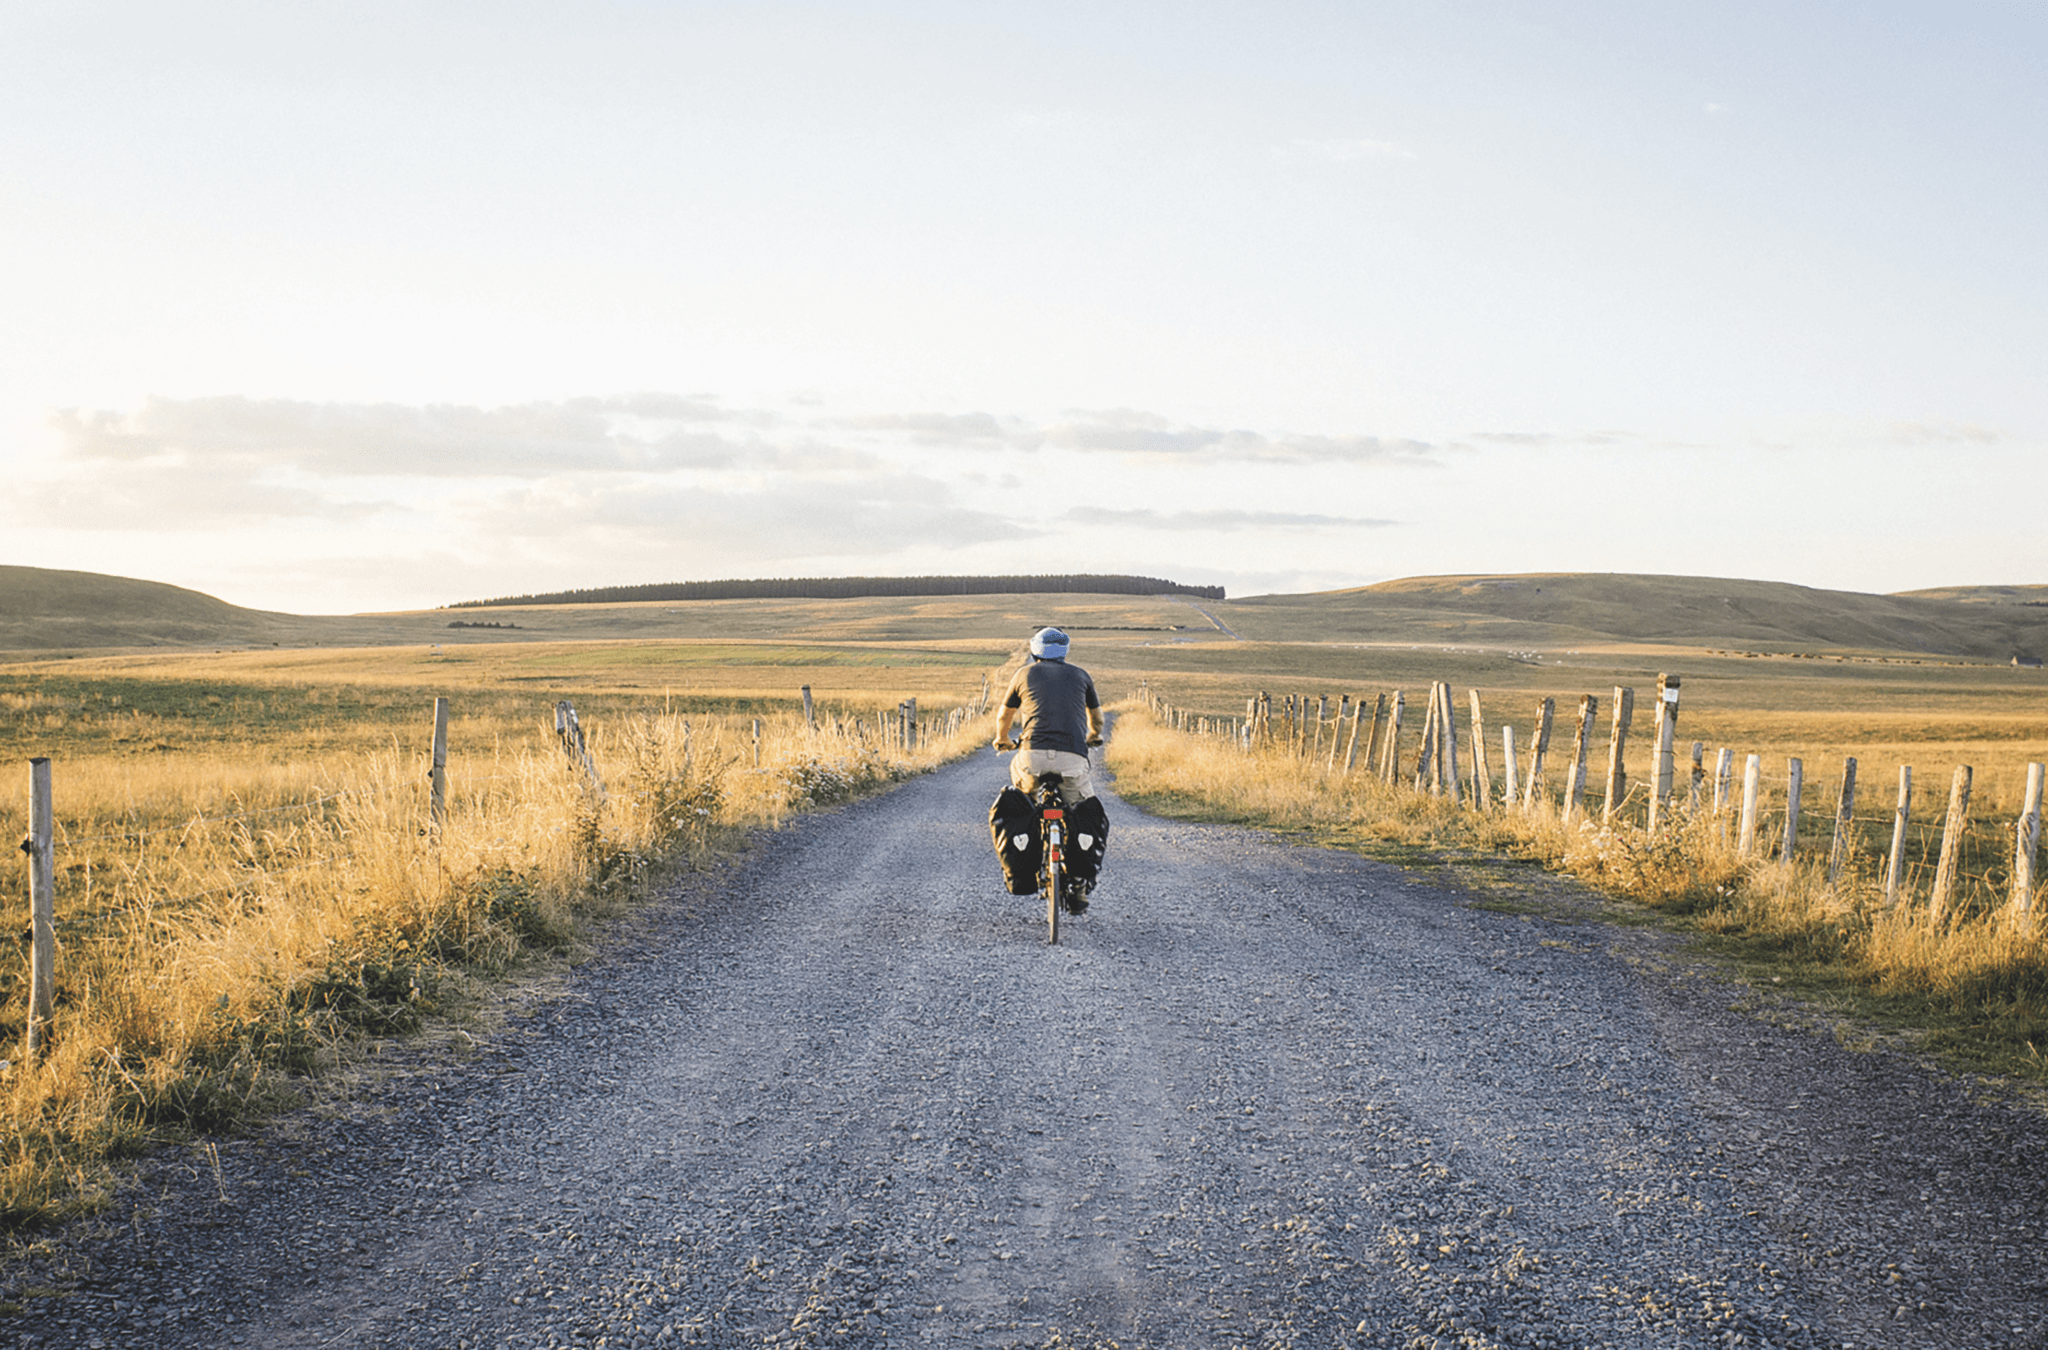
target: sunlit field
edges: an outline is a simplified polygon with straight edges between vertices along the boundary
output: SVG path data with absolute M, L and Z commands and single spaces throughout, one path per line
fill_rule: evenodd
M 7 887 L 0 916 L 16 936 L 17 959 L 0 964 L 0 1043 L 13 1048 L 0 1079 L 0 1221 L 27 1223 L 94 1204 L 110 1183 L 106 1164 L 169 1130 L 222 1128 L 277 1100 L 295 1074 L 320 1070 L 350 1038 L 402 1033 L 461 1004 L 470 986 L 546 953 L 575 953 L 592 923 L 632 902 L 653 878 L 700 862 L 742 831 L 881 788 L 987 739 L 991 721 L 977 714 L 1005 651 L 582 643 L 425 650 L 212 653 L 51 663 L 0 672 L 0 740 L 22 776 L 0 803 L 0 831 L 26 832 L 27 758 L 53 760 L 60 956 L 49 1047 L 33 1059 L 23 1053 L 28 975 L 27 886 Z M 433 699 L 450 699 L 445 814 L 432 818 L 429 783 Z M 555 705 L 570 701 L 588 738 L 594 780 L 555 735 Z M 900 705 L 914 698 L 923 734 L 907 747 Z
M 1522 645 L 1534 628 L 1334 616 L 1328 606 L 1075 595 L 522 608 L 300 621 L 274 642 L 51 657 L 0 667 L 0 745 L 21 776 L 0 798 L 0 830 L 26 833 L 26 759 L 52 758 L 57 829 L 57 1001 L 50 1049 L 33 1061 L 22 1053 L 28 961 L 26 884 L 0 895 L 18 953 L 0 968 L 0 1217 L 19 1225 L 91 1205 L 110 1185 L 107 1162 L 169 1132 L 239 1122 L 353 1044 L 458 1011 L 480 982 L 582 948 L 593 923 L 633 903 L 657 877 L 704 862 L 745 831 L 876 789 L 987 741 L 991 719 L 963 714 L 1000 689 L 1033 627 L 1061 623 L 1107 700 L 1127 701 L 1111 750 L 1121 789 L 1160 809 L 1280 824 L 1329 842 L 1425 864 L 1443 853 L 1542 862 L 1659 909 L 1756 959 L 1802 962 L 1823 991 L 1950 1037 L 2003 1072 L 2025 1072 L 2048 1032 L 2033 938 L 2002 922 L 2024 766 L 2048 759 L 2043 673 L 1977 660 L 1615 644 Z M 1505 779 L 1500 729 L 1512 723 L 1526 775 L 1538 702 L 1556 700 L 1539 813 L 1472 812 L 1359 772 L 1341 781 L 1327 773 L 1339 702 L 1407 692 L 1398 762 L 1412 776 L 1429 682 L 1452 685 L 1467 784 L 1472 770 L 1469 690 L 1479 690 L 1493 792 Z M 1676 795 L 1690 801 L 1691 742 L 1733 752 L 1736 793 L 1748 754 L 1761 758 L 1757 854 L 1740 858 L 1704 808 L 1651 844 L 1640 836 L 1658 672 L 1682 676 Z M 1260 694 L 1325 706 L 1312 763 L 1148 728 L 1140 691 L 1223 726 Z M 1588 754 L 1588 802 L 1599 813 L 1615 685 L 1636 690 L 1625 796 L 1614 829 L 1567 829 L 1555 818 L 1582 694 L 1600 699 Z M 1975 768 L 1961 887 L 1941 924 L 1924 915 L 1952 769 Z M 1880 903 L 1899 764 L 1916 771 L 1900 906 Z M 1852 852 L 1835 885 L 1824 883 L 1843 759 L 1860 761 Z M 446 818 L 430 818 L 428 772 L 434 698 L 450 703 Z M 1800 848 L 1793 868 L 1776 865 L 1790 755 L 1804 760 Z M 588 733 L 602 795 L 555 737 L 554 708 L 568 700 Z M 915 699 L 927 736 L 907 750 L 897 717 Z

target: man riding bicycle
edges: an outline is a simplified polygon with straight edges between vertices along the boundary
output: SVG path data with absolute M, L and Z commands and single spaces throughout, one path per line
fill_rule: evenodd
M 1030 640 L 1031 661 L 1014 677 L 1002 702 L 994 745 L 997 750 L 1018 749 L 1009 767 L 1012 784 L 1028 793 L 1038 774 L 1055 773 L 1062 775 L 1062 796 L 1069 806 L 1094 796 L 1087 747 L 1101 744 L 1104 723 L 1095 688 L 1087 671 L 1067 663 L 1069 636 L 1055 627 L 1040 629 Z M 1012 732 L 1021 720 L 1021 732 L 1013 741 Z

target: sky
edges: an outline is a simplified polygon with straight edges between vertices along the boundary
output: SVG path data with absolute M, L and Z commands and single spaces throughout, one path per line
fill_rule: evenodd
M 188 585 L 242 605 L 304 613 L 391 610 L 551 589 L 729 577 L 1115 571 L 1270 594 L 1437 574 L 1597 571 L 1752 577 L 1874 593 L 1952 584 L 2048 582 L 2048 6 L 2038 3 L 1373 3 L 1069 3 L 327 2 L 0 0 L 0 466 L 10 484 L 0 562 L 111 573 Z

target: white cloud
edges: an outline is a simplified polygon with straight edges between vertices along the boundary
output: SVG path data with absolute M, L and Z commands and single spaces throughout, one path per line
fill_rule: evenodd
M 1156 530 L 1225 532 L 1341 528 L 1379 528 L 1395 526 L 1399 521 L 1305 513 L 1219 509 L 1164 512 L 1146 509 L 1118 509 L 1080 506 L 1067 512 L 1065 517 L 1085 525 Z
M 1248 430 L 1228 430 L 1174 425 L 1157 415 L 1126 409 L 1097 412 L 1075 412 L 1042 432 L 1045 443 L 1069 449 L 1182 460 L 1282 463 L 1428 463 L 1436 447 L 1421 441 L 1363 435 L 1332 436 L 1285 434 L 1268 435 Z
M 949 485 L 913 474 L 879 474 L 779 481 L 755 491 L 722 490 L 678 484 L 637 483 L 594 477 L 548 481 L 497 494 L 460 512 L 477 536 L 592 544 L 637 555 L 651 550 L 752 565 L 811 556 L 885 556 L 916 547 L 953 547 L 1029 537 L 1031 532 L 1000 516 L 960 506 Z
M 1994 444 L 2006 438 L 1998 429 L 1971 423 L 1959 424 L 1950 423 L 1940 424 L 1911 421 L 1897 421 L 1890 426 L 1891 438 L 1897 443 L 1909 445 L 1952 444 Z
M 746 443 L 702 428 L 706 422 L 755 420 L 751 415 L 726 413 L 703 401 L 646 394 L 617 399 L 587 399 L 486 408 L 458 405 L 341 404 L 230 396 L 181 400 L 151 397 L 134 413 L 59 409 L 49 418 L 68 457 L 81 460 L 164 461 L 194 465 L 239 466 L 246 471 L 285 465 L 315 474 L 456 477 L 529 476 L 551 472 L 725 467 L 743 457 Z

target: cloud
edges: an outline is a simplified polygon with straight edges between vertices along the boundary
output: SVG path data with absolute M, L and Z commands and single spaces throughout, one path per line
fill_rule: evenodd
M 616 399 L 592 398 L 491 408 L 456 405 L 340 404 L 231 396 L 181 400 L 151 397 L 134 413 L 59 409 L 49 418 L 68 456 L 83 460 L 178 463 L 193 467 L 289 467 L 320 475 L 464 477 L 529 476 L 570 471 L 633 471 L 728 467 L 746 456 L 748 443 L 702 427 L 707 422 L 753 420 L 751 415 L 723 412 L 705 401 L 641 393 Z
M 169 531 L 220 530 L 275 520 L 352 522 L 402 508 L 395 502 L 338 497 L 309 485 L 252 475 L 224 482 L 221 475 L 167 462 L 125 465 L 117 472 L 70 476 L 47 481 L 28 480 L 16 485 L 15 500 L 32 520 L 70 530 Z
M 1142 509 L 1116 509 L 1080 506 L 1067 512 L 1065 518 L 1087 526 L 1175 531 L 1233 532 L 1243 530 L 1354 528 L 1379 528 L 1395 526 L 1399 521 L 1302 513 L 1221 509 L 1169 512 Z
M 572 540 L 643 549 L 651 545 L 745 561 L 828 555 L 882 556 L 919 546 L 961 547 L 986 542 L 1028 538 L 1038 533 L 1000 516 L 959 506 L 949 485 L 910 473 L 777 481 L 758 491 L 735 491 L 680 484 L 630 484 L 599 477 L 548 481 L 501 493 L 463 512 L 470 527 L 483 537 Z
M 1285 434 L 1270 436 L 1252 431 L 1175 426 L 1156 415 L 1127 409 L 1068 413 L 1069 419 L 1042 432 L 1045 443 L 1069 449 L 1181 460 L 1280 463 L 1425 463 L 1436 448 L 1425 442 L 1360 435 L 1328 436 Z
M 1896 442 L 1909 445 L 1948 444 L 1993 444 L 2005 439 L 2005 434 L 1996 429 L 1974 424 L 1936 424 L 1908 421 L 1898 421 L 1891 424 L 1891 438 Z
M 1706 102 L 1703 108 L 1704 113 L 1710 116 L 1722 115 L 1732 111 L 1731 106 L 1714 102 Z
M 1379 161 L 1418 159 L 1415 152 L 1389 141 L 1370 139 L 1298 139 L 1284 146 L 1276 147 L 1270 152 L 1273 158 L 1285 163 L 1326 164 L 1340 165 Z
M 1006 427 L 993 415 L 986 413 L 947 414 L 939 413 L 912 413 L 908 414 L 884 414 L 844 419 L 835 424 L 850 429 L 906 432 L 916 440 L 929 443 L 989 442 L 1004 444 L 1014 443 L 1019 437 L 1028 442 L 1037 440 L 1035 433 Z

